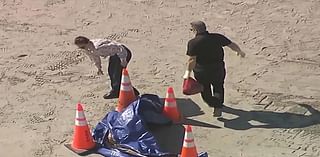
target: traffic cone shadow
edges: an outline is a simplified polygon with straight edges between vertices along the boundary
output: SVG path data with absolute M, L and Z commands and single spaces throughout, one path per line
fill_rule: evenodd
M 180 110 L 180 112 L 186 119 L 186 117 L 190 117 L 204 115 L 205 113 L 198 104 L 191 99 L 189 98 L 176 98 L 177 105 Z
M 190 117 L 203 115 L 205 114 L 203 110 L 199 107 L 200 106 L 191 99 L 189 98 L 174 98 L 176 99 L 176 103 L 177 107 L 178 108 L 181 115 L 185 118 Z M 161 101 L 164 105 L 166 98 L 160 98 Z
M 185 118 L 182 123 L 184 124 L 182 125 L 189 125 L 201 127 L 210 128 L 220 129 L 222 127 L 214 125 L 209 123 L 200 121 L 195 119 Z
M 155 126 L 154 126 L 150 128 L 150 132 L 153 134 L 157 141 L 157 143 L 162 151 L 176 154 L 180 154 L 182 148 L 184 136 L 184 129 L 183 125 L 179 124 L 175 124 L 177 125 Z

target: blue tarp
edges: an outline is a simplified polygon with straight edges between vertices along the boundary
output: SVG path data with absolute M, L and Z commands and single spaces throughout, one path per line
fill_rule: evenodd
M 140 97 L 134 102 L 127 107 L 123 112 L 119 112 L 113 111 L 108 113 L 97 125 L 93 132 L 93 137 L 98 145 L 98 153 L 104 156 L 109 157 L 129 157 L 144 156 L 153 157 L 176 156 L 176 155 L 161 151 L 159 147 L 156 142 L 155 138 L 146 128 L 148 124 L 165 125 L 171 124 L 171 120 L 167 118 L 162 115 L 163 105 L 160 101 L 160 99 L 157 95 L 145 94 Z M 208 157 L 205 152 L 201 157 Z

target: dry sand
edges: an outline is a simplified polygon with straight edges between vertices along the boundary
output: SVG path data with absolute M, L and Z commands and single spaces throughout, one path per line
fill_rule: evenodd
M 193 129 L 198 150 L 208 152 L 211 157 L 316 157 L 320 156 L 320 43 L 320 0 L 192 0 L 116 0 L 0 0 L 0 116 L 0 156 L 15 157 L 26 156 L 30 157 L 45 156 L 76 156 L 62 145 L 72 140 L 76 102 L 84 103 L 86 116 L 92 128 L 102 117 L 116 105 L 117 100 L 106 100 L 102 98 L 109 86 L 108 77 L 95 75 L 96 70 L 87 57 L 80 52 L 74 51 L 73 38 L 78 35 L 84 35 L 93 38 L 110 38 L 123 42 L 133 51 L 134 55 L 128 67 L 132 83 L 143 93 L 157 94 L 163 98 L 168 86 L 174 86 L 180 108 L 188 119 L 187 123 L 195 125 Z M 198 95 L 190 97 L 183 96 L 181 92 L 182 76 L 184 72 L 186 43 L 193 36 L 189 30 L 189 22 L 200 19 L 206 21 L 209 31 L 222 33 L 240 45 L 247 54 L 247 58 L 241 59 L 227 47 L 225 59 L 227 64 L 226 93 L 226 109 L 222 119 L 217 120 L 211 116 L 211 111 Z M 179 152 L 181 137 L 178 133 L 169 135 L 172 138 L 158 142 L 164 149 Z M 182 126 L 173 126 L 168 130 L 181 132 Z M 106 74 L 107 61 L 103 60 L 103 66 Z M 166 132 L 157 130 L 154 135 L 160 135 Z

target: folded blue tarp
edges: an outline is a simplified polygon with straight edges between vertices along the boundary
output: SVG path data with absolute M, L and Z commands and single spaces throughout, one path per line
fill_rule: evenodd
M 97 125 L 93 132 L 93 137 L 98 145 L 98 153 L 104 156 L 109 157 L 134 157 L 138 156 L 159 157 L 177 156 L 176 154 L 172 154 L 165 152 L 161 151 L 159 147 L 156 142 L 155 138 L 146 128 L 149 124 L 164 125 L 171 124 L 171 120 L 162 115 L 163 107 L 159 97 L 155 95 L 149 94 L 145 94 L 140 97 L 134 102 L 127 107 L 123 112 L 119 112 L 113 111 L 108 113 Z M 201 157 L 208 157 L 205 152 Z

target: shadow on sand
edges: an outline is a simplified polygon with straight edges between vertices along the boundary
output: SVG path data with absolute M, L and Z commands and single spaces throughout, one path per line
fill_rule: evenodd
M 302 128 L 318 124 L 320 124 L 320 112 L 309 105 L 305 104 L 297 104 L 301 107 L 305 109 L 311 113 L 310 115 L 299 114 L 286 112 L 284 113 L 280 113 L 269 111 L 255 111 L 257 110 L 247 111 L 233 108 L 225 106 L 223 109 L 223 112 L 238 116 L 237 118 L 232 119 L 218 118 L 219 121 L 224 122 L 224 127 L 237 130 L 245 130 L 253 128 Z M 255 121 L 261 123 L 256 125 L 250 123 L 250 121 Z
M 201 127 L 213 128 L 220 128 L 220 127 L 204 122 L 199 121 L 197 120 L 189 119 L 188 117 L 203 115 L 204 113 L 201 109 L 195 102 L 190 99 L 176 98 L 177 103 L 180 113 L 183 115 L 184 119 L 182 123 L 169 125 L 167 126 L 153 126 L 150 131 L 151 131 L 157 140 L 158 144 L 163 151 L 166 151 L 172 153 L 178 154 L 182 151 L 181 150 L 183 144 L 184 136 L 184 126 L 182 125 L 189 125 Z M 161 99 L 162 102 L 164 102 L 164 99 Z

